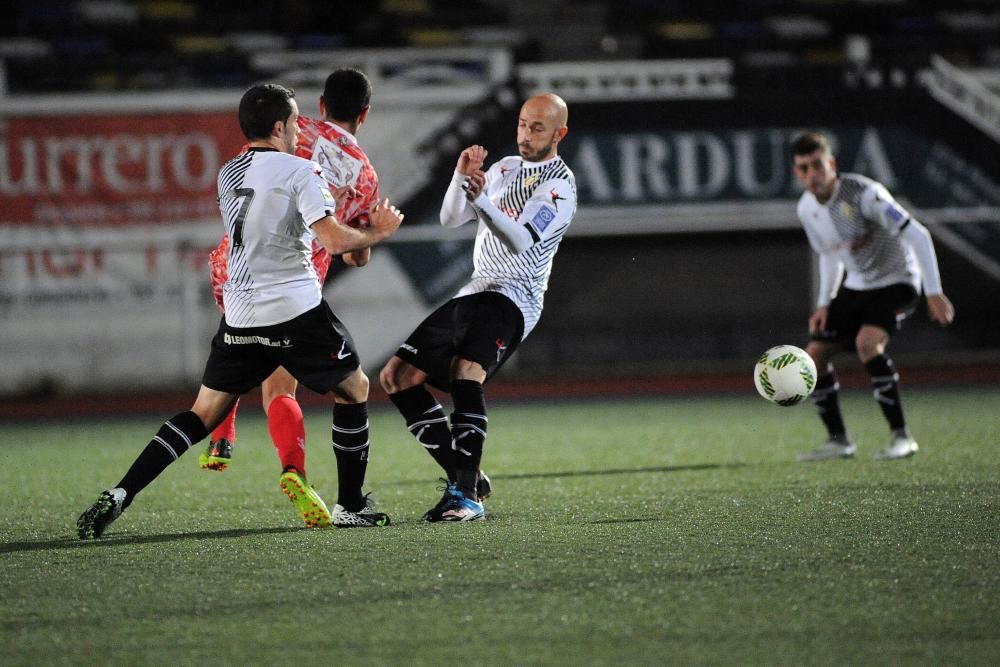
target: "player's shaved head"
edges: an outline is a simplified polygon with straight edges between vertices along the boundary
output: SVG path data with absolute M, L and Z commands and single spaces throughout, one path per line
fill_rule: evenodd
M 557 153 L 557 145 L 567 133 L 568 108 L 564 100 L 556 94 L 546 93 L 530 97 L 523 104 L 519 114 L 517 138 L 520 156 L 530 162 L 540 162 L 554 157 Z
M 559 96 L 553 93 L 546 93 L 533 96 L 527 99 L 522 106 L 522 113 L 530 113 L 533 115 L 540 115 L 549 119 L 554 123 L 556 128 L 566 127 L 568 119 L 568 108 L 564 100 Z

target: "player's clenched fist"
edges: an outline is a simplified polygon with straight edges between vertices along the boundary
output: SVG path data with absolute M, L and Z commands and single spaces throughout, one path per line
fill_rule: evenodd
M 485 173 L 480 170 L 476 170 L 469 175 L 463 188 L 466 192 L 466 196 L 469 201 L 474 201 L 484 189 L 486 181 Z
M 481 170 L 488 153 L 484 147 L 479 145 L 472 145 L 462 151 L 459 157 L 456 169 L 461 174 L 467 176 L 478 170 Z

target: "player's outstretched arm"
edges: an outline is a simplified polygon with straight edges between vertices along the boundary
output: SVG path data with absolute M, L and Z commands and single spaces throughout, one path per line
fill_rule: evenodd
M 371 210 L 369 227 L 358 229 L 340 224 L 334 216 L 329 215 L 312 224 L 311 228 L 316 237 L 331 255 L 339 255 L 369 248 L 392 235 L 405 217 L 398 209 L 390 204 L 388 199 L 383 199 Z

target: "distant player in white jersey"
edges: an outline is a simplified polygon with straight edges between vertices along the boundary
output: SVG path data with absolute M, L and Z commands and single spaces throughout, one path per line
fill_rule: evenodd
M 934 247 L 928 230 L 902 208 L 882 184 L 857 174 L 838 174 L 828 139 L 822 134 L 808 133 L 797 137 L 791 144 L 795 176 L 805 189 L 796 209 L 812 249 L 818 254 L 820 283 L 817 307 L 808 321 L 811 339 L 806 349 L 815 362 L 819 375 L 812 398 L 829 435 L 824 443 L 799 458 L 808 461 L 853 457 L 855 450 L 843 423 L 838 400 L 839 387 L 831 360 L 838 350 L 854 350 L 870 375 L 873 393 L 892 431 L 888 445 L 876 455 L 883 460 L 910 457 L 919 447 L 906 426 L 898 388 L 899 377 L 886 351 L 891 335 L 916 307 L 922 285 L 930 318 L 944 327 L 954 319 L 954 308 L 943 292 Z
M 320 393 L 334 393 L 333 444 L 338 466 L 338 503 L 332 513 L 316 514 L 316 525 L 387 526 L 389 517 L 374 510 L 362 491 L 369 451 L 367 406 L 368 378 L 363 374 L 351 336 L 323 300 L 309 244 L 303 239 L 308 228 L 332 255 L 367 249 L 395 232 L 403 216 L 384 199 L 370 214 L 370 226 L 359 230 L 340 223 L 335 215 L 335 201 L 317 163 L 291 155 L 296 145 L 298 109 L 291 90 L 272 84 L 252 86 L 244 95 L 239 105 L 239 126 L 250 143 L 248 151 L 224 164 L 218 176 L 219 202 L 225 228 L 230 239 L 229 276 L 223 290 L 225 313 L 212 343 L 201 386 L 192 408 L 169 419 L 146 446 L 117 485 L 101 493 L 97 501 L 78 518 L 77 526 L 80 539 L 97 538 L 165 468 L 210 433 L 233 407 L 239 395 L 258 385 L 280 366 L 305 386 Z M 297 471 L 284 472 L 278 482 L 322 504 L 322 500 Z
M 447 486 L 441 500 L 424 515 L 425 520 L 452 522 L 477 520 L 486 516 L 482 501 L 491 492 L 489 481 L 479 468 L 488 427 L 483 384 L 495 374 L 539 321 L 554 255 L 576 212 L 577 201 L 574 175 L 557 153 L 558 144 L 566 136 L 568 111 L 563 99 L 548 93 L 530 98 L 521 107 L 517 129 L 518 155 L 501 158 L 485 173 L 481 170 L 487 153 L 480 145 L 463 149 L 441 208 L 441 225 L 452 228 L 478 220 L 472 278 L 454 297 L 426 318 L 400 347 L 381 372 L 381 384 L 406 421 L 407 427 L 447 474 Z M 442 407 L 424 384 L 449 392 L 455 406 L 449 423 Z

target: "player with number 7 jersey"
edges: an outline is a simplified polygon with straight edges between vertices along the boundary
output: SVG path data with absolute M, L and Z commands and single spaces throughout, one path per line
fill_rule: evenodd
M 372 209 L 368 228 L 354 229 L 337 220 L 334 199 L 317 163 L 292 155 L 296 146 L 298 108 L 291 90 L 277 84 L 257 84 L 246 91 L 240 101 L 238 115 L 241 130 L 249 142 L 249 150 L 221 166 L 218 179 L 219 206 L 225 228 L 231 239 L 230 277 L 223 289 L 225 313 L 214 336 L 198 392 L 191 409 L 177 413 L 160 427 L 116 485 L 104 490 L 76 522 L 80 539 L 98 539 L 146 487 L 185 452 L 206 437 L 232 409 L 239 395 L 273 378 L 280 368 L 318 394 L 333 393 L 332 445 L 337 464 L 337 504 L 330 511 L 299 467 L 287 466 L 279 477 L 279 488 L 289 496 L 307 526 L 374 527 L 390 525 L 389 516 L 377 511 L 363 489 L 369 456 L 368 381 L 349 332 L 324 300 L 304 234 L 309 229 L 330 253 L 343 255 L 367 249 L 393 235 L 405 216 L 385 198 Z M 211 577 L 220 570 L 214 562 L 206 574 Z
M 298 134 L 294 154 L 317 163 L 336 203 L 336 216 L 342 223 L 359 228 L 368 226 L 370 212 L 379 200 L 379 177 L 355 135 L 368 116 L 371 87 L 365 75 L 355 70 L 343 69 L 329 75 L 319 104 L 322 119 L 299 117 L 297 121 Z M 262 384 L 262 397 L 271 437 L 283 469 L 299 470 L 305 475 L 305 431 L 301 410 L 294 398 L 297 384 L 284 368 L 280 368 Z M 235 420 L 238 405 L 212 433 L 209 444 L 199 458 L 202 469 L 224 471 L 230 463 L 236 438 Z M 230 238 L 227 233 L 209 259 L 213 294 L 220 309 L 225 313 L 223 287 L 235 269 L 230 257 Z M 332 258 L 319 242 L 308 232 L 303 240 L 311 246 L 312 266 L 318 286 L 324 285 Z M 343 256 L 345 263 L 354 266 L 367 264 L 370 249 Z
M 298 122 L 299 134 L 296 146 L 295 155 L 318 163 L 336 201 L 338 220 L 355 227 L 367 227 L 369 212 L 379 200 L 379 178 L 368 157 L 353 134 L 331 120 L 318 120 L 299 116 Z M 223 310 L 222 287 L 228 279 L 229 237 L 227 233 L 222 238 L 218 247 L 210 253 L 211 283 L 213 294 L 220 309 Z M 313 252 L 312 259 L 320 284 L 324 284 L 332 257 L 315 239 L 311 238 Z

